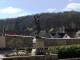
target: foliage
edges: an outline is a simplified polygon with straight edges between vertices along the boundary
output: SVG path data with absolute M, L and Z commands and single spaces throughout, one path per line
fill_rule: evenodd
M 33 30 L 34 29 L 30 28 L 25 29 L 29 32 L 33 32 Z
M 5 56 L 8 57 L 9 55 L 8 51 L 7 53 L 6 51 Z
M 49 53 L 48 49 L 46 49 L 45 52 L 48 53 Z
M 28 31 L 29 31 L 29 28 L 25 29 Z
M 33 32 L 33 29 L 31 28 L 28 30 L 31 32 Z
M 26 55 L 28 55 L 29 51 L 25 51 Z
M 13 51 L 12 55 L 14 56 L 15 55 Z
M 33 32 L 33 29 L 31 28 L 27 28 L 26 31 L 28 31 L 29 35 Z
M 80 28 L 79 25 L 80 27 L 80 12 L 74 11 L 63 11 L 65 12 L 51 13 L 42 13 L 38 14 L 40 15 L 39 21 L 40 21 L 41 30 L 47 30 L 45 29 L 51 30 L 49 29 L 54 28 L 54 31 L 60 30 L 63 26 L 66 28 Z M 0 19 L 0 30 L 4 29 L 2 28 L 4 27 L 6 31 L 18 30 L 22 31 L 20 30 L 25 30 L 27 28 L 33 28 L 31 29 L 35 30 L 35 24 L 34 15 L 30 15 L 28 16 L 22 17 L 12 18 Z
M 52 52 L 50 53 L 54 53 L 59 55 L 57 56 L 60 58 L 69 58 L 76 57 L 80 57 L 80 45 L 70 45 L 66 46 L 59 46 L 49 47 L 48 50 Z
M 52 28 L 48 31 L 51 32 L 55 31 L 54 30 L 54 28 Z
M 10 39 L 12 40 L 7 43 L 7 47 L 12 49 L 16 48 L 15 49 L 18 56 L 18 52 L 21 47 L 24 47 L 23 40 L 22 40 L 17 36 L 16 38 Z

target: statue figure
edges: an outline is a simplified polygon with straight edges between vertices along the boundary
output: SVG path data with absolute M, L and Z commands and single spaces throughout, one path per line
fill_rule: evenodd
M 35 20 L 37 33 L 34 33 L 38 36 L 41 30 L 40 23 L 39 24 L 39 19 L 37 19 L 37 18 L 41 17 L 37 15 L 33 17 L 35 18 Z

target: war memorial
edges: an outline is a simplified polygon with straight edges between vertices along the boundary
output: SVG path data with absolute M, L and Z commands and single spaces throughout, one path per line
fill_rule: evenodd
M 39 34 L 41 30 L 39 19 L 37 19 L 41 16 L 36 15 L 35 17 L 34 15 L 36 26 L 36 32 L 34 37 L 33 38 L 31 44 L 32 42 L 33 47 L 32 48 L 31 55 L 23 56 L 13 56 L 9 57 L 11 56 L 7 57 L 3 57 L 0 59 L 5 60 L 58 60 L 58 55 L 56 54 L 51 54 L 53 55 L 47 54 L 46 55 L 44 44 L 44 38 L 40 37 Z M 24 38 L 25 38 L 25 37 L 24 36 Z M 18 37 L 18 39 L 19 39 L 19 38 Z

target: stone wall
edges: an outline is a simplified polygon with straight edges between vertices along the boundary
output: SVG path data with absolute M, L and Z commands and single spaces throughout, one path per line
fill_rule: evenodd
M 58 46 L 71 45 L 76 44 L 80 44 L 80 39 L 78 38 L 73 38 L 65 39 L 61 38 L 63 39 L 59 38 L 54 39 L 50 38 L 44 38 L 44 45 L 45 47 L 54 46 Z
M 20 48 L 26 48 L 24 47 L 28 48 L 26 47 L 31 48 L 32 48 L 33 43 L 32 45 L 32 43 L 33 37 L 29 36 L 5 36 L 6 44 L 6 48 L 17 48 L 15 47 L 16 45 L 21 47 L 18 48 L 22 47 Z
M 18 42 L 20 42 L 20 46 L 23 47 L 25 47 L 32 48 L 33 44 L 32 42 L 34 37 L 30 36 L 5 36 L 6 44 L 6 48 L 10 48 L 14 45 L 18 43 L 14 43 L 20 41 Z M 46 47 L 53 46 L 58 46 L 69 45 L 76 44 L 80 44 L 80 39 L 78 38 L 71 38 L 67 39 L 66 37 L 66 39 L 60 38 L 52 39 L 54 38 L 42 38 L 44 42 L 44 46 Z M 15 41 L 16 42 L 14 42 L 14 41 Z

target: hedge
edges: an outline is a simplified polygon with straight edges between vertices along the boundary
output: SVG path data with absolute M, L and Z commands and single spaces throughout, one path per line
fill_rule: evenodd
M 51 53 L 58 54 L 58 58 L 67 58 L 80 57 L 80 45 L 70 45 L 66 46 L 59 46 L 49 47 L 48 49 Z

